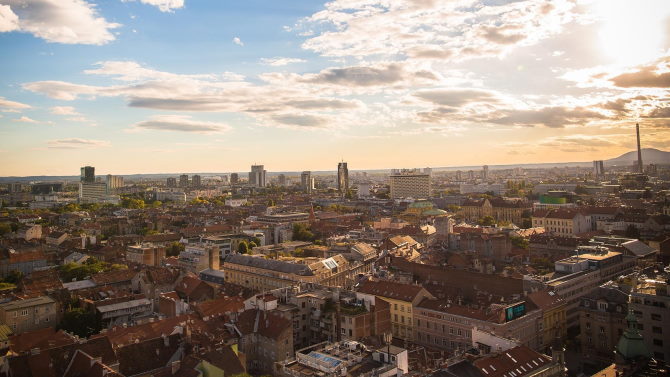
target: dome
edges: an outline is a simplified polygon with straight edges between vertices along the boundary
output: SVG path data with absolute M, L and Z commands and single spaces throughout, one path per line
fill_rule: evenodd
M 424 201 L 416 201 L 412 203 L 407 207 L 411 208 L 431 208 L 433 207 L 433 203 L 429 201 Z
M 439 209 L 434 208 L 423 212 L 422 213 L 423 216 L 436 216 L 447 215 L 448 213 L 449 212 Z

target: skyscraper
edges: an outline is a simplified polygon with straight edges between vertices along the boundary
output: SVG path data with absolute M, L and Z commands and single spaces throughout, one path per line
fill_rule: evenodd
M 239 177 L 238 173 L 231 173 L 230 178 L 230 182 L 231 184 L 235 184 L 239 183 Z
M 91 166 L 83 166 L 85 167 L 81 167 L 80 177 L 80 181 L 82 182 L 91 183 L 95 182 L 95 168 Z
M 339 162 L 338 165 L 338 178 L 337 176 L 338 189 L 341 195 L 345 195 L 349 189 L 349 185 L 348 168 L 346 162 Z
M 184 187 L 182 188 L 188 187 L 189 183 L 189 178 L 187 174 L 182 174 L 184 175 L 180 175 L 179 180 L 179 187 Z
M 308 192 L 312 192 L 313 186 L 313 180 L 311 176 L 311 171 L 303 171 L 301 175 L 301 187 L 303 191 Z
M 431 178 L 429 174 L 422 173 L 416 170 L 399 170 L 389 176 L 390 193 L 390 197 L 394 199 L 411 197 L 412 198 L 419 199 L 430 198 L 431 194 Z
M 170 178 L 167 178 L 166 185 L 168 187 L 173 188 L 177 187 L 177 182 L 176 178 L 172 177 L 168 177 Z
M 258 187 L 266 187 L 266 170 L 264 170 L 264 165 L 252 165 L 249 174 L 249 184 Z
M 191 183 L 193 187 L 200 187 L 201 185 L 201 176 L 199 175 L 193 175 L 191 179 Z
M 602 176 L 604 173 L 604 164 L 603 160 L 595 160 L 594 162 L 593 160 L 594 175 L 598 177 Z
M 109 194 L 114 194 L 120 188 L 124 186 L 124 178 L 121 176 L 117 176 L 109 174 L 108 174 L 106 178 L 107 192 Z
M 281 186 L 286 186 L 286 182 L 287 182 L 285 174 L 279 174 L 278 179 L 278 184 Z
M 489 176 L 489 169 L 488 165 L 484 165 L 482 171 L 482 179 L 484 180 L 488 180 Z

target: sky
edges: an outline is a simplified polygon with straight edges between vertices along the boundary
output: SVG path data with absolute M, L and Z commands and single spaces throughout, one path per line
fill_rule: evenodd
M 268 171 L 334 170 L 340 160 L 348 161 L 350 170 L 581 161 L 612 158 L 635 148 L 634 126 L 639 121 L 643 146 L 670 150 L 670 3 L 666 0 L 521 0 L 335 0 L 323 3 L 316 0 L 0 0 L 0 172 L 0 176 L 77 175 L 80 166 L 93 165 L 98 174 L 213 172 L 248 171 L 251 164 L 264 164 Z

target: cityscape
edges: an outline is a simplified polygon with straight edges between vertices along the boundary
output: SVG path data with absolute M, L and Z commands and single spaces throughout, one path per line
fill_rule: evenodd
M 0 377 L 670 377 L 670 6 L 665 1 L 583 0 L 372 0 L 207 2 L 191 0 L 0 0 L 0 190 Z

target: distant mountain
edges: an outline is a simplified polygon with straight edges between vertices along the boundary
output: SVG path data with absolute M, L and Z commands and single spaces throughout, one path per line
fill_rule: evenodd
M 670 152 L 663 151 L 653 148 L 642 148 L 642 160 L 645 165 L 650 163 L 657 164 L 666 164 L 670 163 Z M 632 165 L 637 159 L 637 151 L 636 150 L 625 153 L 618 157 L 604 161 L 608 165 Z

